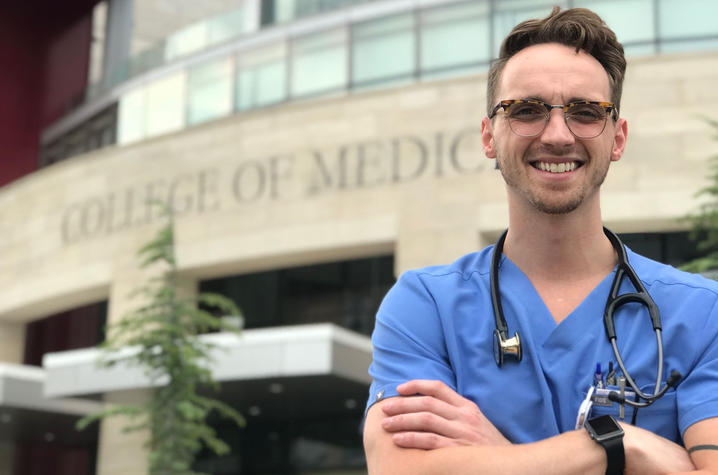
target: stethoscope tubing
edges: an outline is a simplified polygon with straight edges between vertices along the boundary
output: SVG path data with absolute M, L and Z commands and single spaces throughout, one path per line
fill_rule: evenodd
M 508 338 L 508 329 L 503 310 L 500 295 L 498 273 L 504 242 L 509 230 L 505 230 L 497 241 L 494 247 L 490 271 L 490 291 L 496 330 L 499 332 L 504 339 Z
M 665 394 L 668 389 L 675 386 L 680 378 L 680 374 L 674 371 L 671 375 L 665 386 L 661 389 L 661 382 L 663 378 L 664 358 L 660 312 L 656 304 L 634 270 L 629 263 L 625 247 L 616 234 L 604 227 L 604 232 L 616 252 L 618 261 L 615 275 L 611 287 L 604 312 L 604 328 L 620 369 L 625 377 L 626 381 L 637 396 L 646 402 L 624 400 L 624 397 L 619 401 L 636 408 L 649 406 Z M 657 355 L 656 382 L 653 394 L 647 394 L 641 391 L 626 368 L 617 345 L 617 338 L 614 321 L 614 313 L 616 309 L 627 303 L 638 303 L 644 305 L 648 311 L 656 337 Z M 495 333 L 499 335 L 501 340 L 508 339 L 508 328 L 501 303 L 498 274 L 503 247 L 508 231 L 507 229 L 500 237 L 494 247 L 491 261 L 490 276 L 490 290 L 496 329 Z M 620 287 L 624 277 L 627 277 L 637 292 L 619 295 Z M 504 354 L 497 358 L 497 365 L 502 366 Z M 613 400 L 618 400 L 618 392 L 609 397 Z M 515 340 L 519 341 L 517 331 Z M 519 346 L 518 355 L 522 354 Z
M 651 404 L 663 396 L 670 386 L 668 384 L 661 390 L 661 383 L 663 376 L 663 353 L 662 331 L 660 313 L 657 306 L 633 268 L 629 263 L 625 247 L 618 236 L 604 226 L 604 233 L 612 243 L 618 259 L 616 273 L 613 280 L 604 312 L 604 324 L 607 337 L 611 345 L 619 367 L 625 377 L 627 382 L 636 395 L 646 402 L 625 401 L 625 403 L 634 407 L 644 407 Z M 644 305 L 648 311 L 656 337 L 657 357 L 656 380 L 653 394 L 647 394 L 640 390 L 625 365 L 618 348 L 614 320 L 614 312 L 621 306 L 628 303 L 638 303 Z M 637 292 L 618 295 L 624 277 L 627 277 Z

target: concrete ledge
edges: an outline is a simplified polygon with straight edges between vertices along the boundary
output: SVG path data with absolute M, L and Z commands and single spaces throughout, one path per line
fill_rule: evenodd
M 47 380 L 46 370 L 32 366 L 0 363 L 0 408 L 10 408 L 81 416 L 101 409 L 101 403 L 82 399 L 50 399 L 44 395 L 44 386 Z
M 371 360 L 371 343 L 369 338 L 331 324 L 313 324 L 262 329 L 244 330 L 240 335 L 221 333 L 204 335 L 199 338 L 216 345 L 211 354 L 213 375 L 219 382 L 280 377 L 321 376 L 338 376 L 355 382 L 369 384 L 370 378 L 367 371 Z M 91 396 L 121 390 L 144 388 L 162 385 L 164 381 L 152 381 L 139 369 L 120 362 L 111 368 L 101 367 L 98 363 L 101 353 L 98 349 L 85 349 L 46 354 L 42 360 L 47 376 L 44 393 L 48 397 Z M 136 350 L 126 348 L 116 354 L 112 359 L 122 360 Z

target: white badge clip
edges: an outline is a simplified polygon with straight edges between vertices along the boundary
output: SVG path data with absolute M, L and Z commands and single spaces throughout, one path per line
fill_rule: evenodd
M 592 384 L 588 390 L 588 394 L 581 404 L 579 408 L 577 416 L 575 429 L 577 430 L 583 427 L 585 422 L 589 415 L 592 408 L 593 403 L 592 398 L 595 388 Z

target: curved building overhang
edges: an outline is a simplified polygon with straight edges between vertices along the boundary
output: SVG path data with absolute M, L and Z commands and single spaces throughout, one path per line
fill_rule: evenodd
M 33 366 L 4 363 L 0 363 L 0 411 L 10 408 L 24 410 L 65 414 L 79 416 L 88 414 L 101 408 L 100 403 L 83 399 L 63 398 L 50 397 L 46 396 L 44 389 L 48 379 L 45 370 Z M 0 420 L 4 419 L 0 414 Z
M 239 334 L 221 333 L 204 335 L 200 337 L 204 342 L 212 344 L 210 369 L 217 382 L 225 383 L 254 381 L 285 380 L 295 378 L 311 378 L 321 382 L 322 378 L 337 378 L 366 387 L 371 382 L 367 371 L 371 360 L 371 344 L 370 339 L 332 324 L 312 324 L 307 325 L 245 330 Z M 43 360 L 43 366 L 47 374 L 44 388 L 46 397 L 93 397 L 103 394 L 120 391 L 149 388 L 165 384 L 166 380 L 153 381 L 139 368 L 123 364 L 121 360 L 132 354 L 134 349 L 128 348 L 113 355 L 117 363 L 109 368 L 99 365 L 101 350 L 93 349 L 75 350 L 46 354 Z M 282 392 L 280 386 L 273 386 L 272 392 Z

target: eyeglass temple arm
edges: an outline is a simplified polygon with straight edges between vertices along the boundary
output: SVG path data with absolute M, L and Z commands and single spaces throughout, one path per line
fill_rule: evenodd
M 493 119 L 493 118 L 497 113 L 497 111 L 503 107 L 504 107 L 502 103 L 500 101 L 492 110 L 488 116 L 489 119 Z

